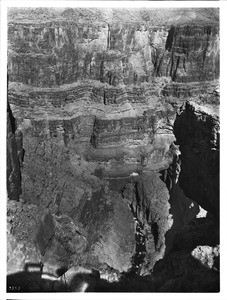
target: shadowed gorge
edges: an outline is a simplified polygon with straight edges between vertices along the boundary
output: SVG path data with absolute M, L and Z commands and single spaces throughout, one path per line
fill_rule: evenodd
M 219 11 L 214 8 L 143 9 L 33 8 L 11 8 L 8 12 L 8 89 L 7 132 L 7 292 L 112 292 L 219 292 L 219 89 Z

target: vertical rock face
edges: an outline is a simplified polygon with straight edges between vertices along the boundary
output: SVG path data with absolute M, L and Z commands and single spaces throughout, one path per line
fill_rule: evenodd
M 31 260 L 44 263 L 44 271 L 59 276 L 59 269 L 73 269 L 80 265 L 86 268 L 99 270 L 104 279 L 111 274 L 134 274 L 133 276 L 149 275 L 154 268 L 158 270 L 157 280 L 151 283 L 152 289 L 161 291 L 174 290 L 174 282 L 168 282 L 164 285 L 163 280 L 169 281 L 172 276 L 180 279 L 176 291 L 206 291 L 208 285 L 190 285 L 190 279 L 181 278 L 181 273 L 193 275 L 194 261 L 189 252 L 197 246 L 200 237 L 206 247 L 207 236 L 202 240 L 203 231 L 207 228 L 215 232 L 215 237 L 210 246 L 215 247 L 218 242 L 215 221 L 197 221 L 191 225 L 186 225 L 198 212 L 198 204 L 216 216 L 218 212 L 218 118 L 209 112 L 218 103 L 219 51 L 218 11 L 210 9 L 151 10 L 111 9 L 64 9 L 39 9 L 9 10 L 8 43 L 8 63 L 9 77 L 8 98 L 17 122 L 17 127 L 10 109 L 8 113 L 7 160 L 7 187 L 10 200 L 18 200 L 21 192 L 25 203 L 9 203 L 8 211 L 9 235 L 9 252 L 8 263 L 12 273 L 15 260 L 21 261 L 14 267 L 17 271 Z M 200 250 L 196 250 L 193 257 L 200 257 Z M 191 236 L 194 229 L 198 232 L 193 240 Z M 217 253 L 217 248 L 211 251 L 207 248 L 210 254 Z M 172 265 L 179 254 L 179 263 Z M 20 165 L 24 164 L 20 178 Z M 189 256 L 189 268 L 185 256 Z M 202 231 L 197 230 L 201 224 Z M 217 282 L 214 274 L 215 287 Z
M 36 87 L 50 87 L 73 83 L 83 80 L 95 80 L 112 86 L 135 85 L 151 81 L 155 77 L 169 77 L 176 82 L 210 81 L 219 78 L 219 40 L 218 15 L 217 10 L 203 11 L 199 9 L 191 10 L 176 9 L 171 11 L 151 10 L 144 11 L 131 9 L 122 13 L 118 10 L 93 10 L 85 9 L 56 11 L 52 13 L 47 9 L 38 15 L 36 11 L 29 10 L 19 11 L 11 9 L 9 13 L 9 28 L 8 32 L 9 48 L 9 71 L 10 81 L 23 83 Z
M 22 192 L 21 185 L 21 171 L 20 167 L 22 163 L 23 148 L 22 147 L 22 135 L 21 131 L 16 128 L 16 121 L 12 113 L 9 103 L 7 103 L 7 188 L 8 198 L 12 200 L 17 200 L 18 202 L 20 196 Z
M 202 25 L 198 22 L 186 25 L 182 24 L 170 27 L 161 25 L 155 26 L 141 20 L 144 24 L 131 21 L 129 26 L 121 22 L 109 21 L 102 19 L 98 23 L 80 24 L 73 19 L 67 22 L 59 20 L 35 24 L 31 22 L 11 21 L 9 25 L 9 40 L 10 44 L 9 61 L 9 70 L 10 80 L 40 87 L 49 87 L 72 83 L 84 79 L 96 80 L 113 86 L 135 84 L 151 81 L 153 77 L 170 76 L 175 82 L 188 82 L 214 80 L 219 77 L 219 49 L 218 28 L 215 24 Z
M 218 27 L 208 26 L 203 27 L 193 26 L 183 26 L 181 27 L 171 27 L 166 42 L 166 49 L 172 52 L 172 55 L 170 63 L 170 75 L 174 81 L 179 82 L 206 81 L 209 80 L 213 80 L 219 77 L 219 50 Z

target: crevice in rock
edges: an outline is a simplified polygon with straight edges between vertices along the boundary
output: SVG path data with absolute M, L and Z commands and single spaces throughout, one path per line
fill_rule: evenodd
M 158 224 L 155 222 L 153 222 L 151 226 L 151 230 L 154 237 L 155 247 L 157 246 L 159 237 L 159 231 Z
M 98 142 L 99 126 L 99 122 L 97 118 L 94 119 L 93 127 L 93 131 L 90 139 L 90 143 L 93 147 L 94 148 L 96 149 L 98 146 Z
M 106 92 L 104 90 L 103 95 L 103 101 L 104 105 L 107 105 Z
M 172 47 L 174 39 L 175 28 L 176 27 L 172 26 L 171 27 L 169 30 L 166 42 L 165 48 L 167 51 L 171 51 L 172 49 Z
M 138 219 L 136 214 L 137 213 L 133 211 L 133 208 L 131 204 L 130 206 L 129 206 L 132 212 L 135 225 L 135 237 L 136 245 L 135 252 L 132 258 L 132 267 L 130 271 L 130 273 L 140 274 L 141 268 L 144 261 L 146 255 L 145 238 L 144 233 L 144 229 L 142 224 Z
M 14 117 L 8 101 L 7 102 L 7 112 L 9 117 L 9 121 L 11 125 L 12 133 L 14 134 L 16 130 L 16 119 Z
M 107 26 L 108 30 L 107 28 L 108 32 L 107 37 L 107 50 L 110 50 L 110 40 L 111 42 L 110 37 L 110 25 L 108 22 Z

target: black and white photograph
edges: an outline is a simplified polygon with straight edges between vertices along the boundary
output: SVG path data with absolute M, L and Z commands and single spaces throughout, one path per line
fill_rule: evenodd
M 113 5 L 110 0 L 108 5 L 75 5 L 75 1 L 65 1 L 65 5 L 44 5 L 41 0 L 39 5 L 7 6 L 7 69 L 4 76 L 7 87 L 5 102 L 6 150 L 6 184 L 5 214 L 1 223 L 5 222 L 6 247 L 6 292 L 10 298 L 19 293 L 72 293 L 76 292 L 109 293 L 121 292 L 140 293 L 212 293 L 215 300 L 220 294 L 220 175 L 220 101 L 220 21 L 220 8 L 217 1 L 211 7 L 202 5 L 180 6 L 165 6 L 162 0 L 159 5 Z

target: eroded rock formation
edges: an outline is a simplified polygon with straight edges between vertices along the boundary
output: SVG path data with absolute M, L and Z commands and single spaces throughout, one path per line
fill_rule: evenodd
M 24 265 L 32 262 L 38 265 L 42 262 L 44 271 L 62 280 L 62 270 L 71 272 L 81 266 L 86 269 L 99 271 L 101 278 L 95 277 L 98 283 L 94 285 L 93 271 L 88 272 L 88 280 L 97 291 L 119 290 L 148 291 L 206 291 L 209 285 L 190 285 L 183 275 L 176 287 L 171 280 L 179 275 L 174 265 L 171 270 L 161 264 L 171 264 L 172 255 L 177 258 L 176 249 L 182 259 L 182 274 L 188 270 L 187 257 L 194 264 L 205 250 L 198 249 L 191 253 L 200 243 L 206 226 L 215 233 L 213 242 L 205 235 L 203 245 L 213 247 L 218 244 L 217 220 L 206 219 L 193 243 L 190 238 L 193 226 L 188 224 L 199 212 L 198 204 L 216 217 L 218 213 L 218 157 L 219 125 L 214 110 L 218 111 L 219 47 L 218 17 L 216 10 L 139 10 L 61 9 L 51 11 L 47 9 L 9 10 L 8 51 L 8 68 L 9 76 L 8 99 L 20 130 L 14 139 L 15 130 L 9 125 L 8 134 L 13 131 L 9 144 L 12 150 L 7 157 L 13 166 L 13 150 L 17 155 L 15 169 L 19 171 L 19 165 L 23 165 L 22 171 L 22 183 L 18 180 L 11 200 L 18 200 L 20 195 L 23 202 L 8 201 L 8 273 L 24 272 Z M 104 278 L 116 277 L 121 282 L 108 286 Z M 138 279 L 139 284 L 132 287 L 128 281 L 127 276 Z M 213 289 L 217 288 L 217 270 L 212 270 L 214 283 Z M 212 257 L 216 256 L 217 248 L 211 251 L 206 249 Z M 22 164 L 22 150 L 21 133 L 23 137 L 24 159 Z M 151 277 L 151 272 L 155 268 L 156 279 Z M 74 282 L 69 290 L 75 290 Z M 56 289 L 65 289 L 60 284 Z M 184 19 L 179 17 L 184 12 Z M 163 281 L 168 281 L 165 287 Z
M 219 170 L 219 120 L 217 107 L 208 103 L 201 105 L 191 102 L 187 102 L 182 106 L 174 124 L 174 130 L 181 153 L 180 157 L 175 159 L 173 164 L 168 172 L 171 189 L 181 186 L 185 194 L 208 211 L 207 217 L 201 217 L 198 213 L 196 218 L 192 219 L 173 235 L 171 249 L 162 261 L 157 262 L 154 268 L 154 275 L 156 279 L 157 288 L 159 292 L 172 291 L 181 291 L 188 292 L 192 290 L 196 292 L 202 291 L 213 292 L 219 291 L 219 273 L 220 269 L 219 264 Z M 180 164 L 180 173 L 173 172 Z M 193 209 L 195 209 L 195 205 L 193 201 Z M 178 182 L 176 182 L 176 173 Z
M 179 183 L 187 196 L 195 201 L 212 214 L 218 217 L 219 211 L 219 131 L 219 121 L 218 112 L 208 103 L 204 106 L 202 106 L 186 102 L 185 106 L 177 117 L 174 126 L 174 132 L 177 140 L 176 143 L 180 144 L 181 158 L 181 171 L 179 179 Z
M 165 250 L 165 234 L 171 227 L 173 222 L 169 213 L 170 206 L 168 202 L 169 198 L 168 190 L 157 174 L 144 174 L 135 179 L 129 184 L 127 184 L 124 190 L 124 199 L 130 207 L 136 220 L 136 226 L 141 229 L 136 231 L 136 235 L 139 235 L 137 242 L 137 246 L 138 250 L 136 254 L 137 256 L 142 258 L 142 266 L 140 266 L 142 274 L 152 269 L 156 261 L 164 256 Z

